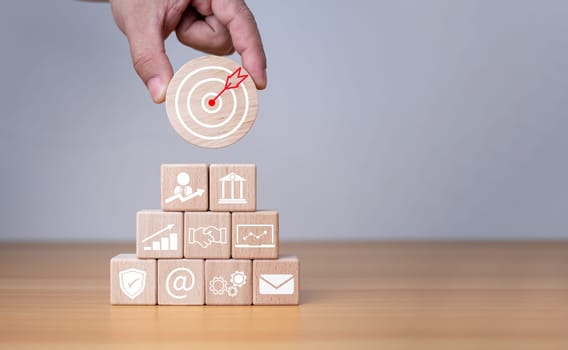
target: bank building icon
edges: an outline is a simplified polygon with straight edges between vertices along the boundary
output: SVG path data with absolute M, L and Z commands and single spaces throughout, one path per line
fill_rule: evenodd
M 218 180 L 221 182 L 221 197 L 218 201 L 219 204 L 245 204 L 248 202 L 244 197 L 244 182 L 248 180 L 232 172 Z

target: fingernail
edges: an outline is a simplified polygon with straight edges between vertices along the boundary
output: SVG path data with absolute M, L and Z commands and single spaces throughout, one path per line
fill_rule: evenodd
M 267 77 L 266 70 L 263 70 L 260 75 L 257 88 L 260 90 L 265 89 L 267 85 Z
M 160 77 L 157 76 L 152 78 L 148 81 L 147 87 L 154 102 L 156 103 L 160 103 L 164 102 L 165 98 L 165 85 L 160 78 Z
M 265 69 L 263 72 L 263 74 L 264 88 L 266 88 L 268 83 L 267 78 L 267 73 Z

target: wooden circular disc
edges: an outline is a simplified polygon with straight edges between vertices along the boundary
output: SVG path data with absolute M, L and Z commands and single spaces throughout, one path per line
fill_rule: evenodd
M 223 57 L 213 56 L 205 56 L 188 62 L 177 71 L 168 87 L 166 97 L 166 109 L 169 120 L 176 132 L 187 141 L 195 145 L 207 148 L 220 148 L 233 144 L 244 136 L 252 126 L 256 119 L 258 108 L 258 94 L 252 79 L 245 70 L 232 60 Z

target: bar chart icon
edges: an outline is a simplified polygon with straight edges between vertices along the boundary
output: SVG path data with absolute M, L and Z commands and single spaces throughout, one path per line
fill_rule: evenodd
M 178 233 L 174 232 L 171 232 L 173 227 L 176 225 L 170 224 L 157 232 L 149 236 L 142 241 L 142 243 L 148 243 L 142 248 L 146 251 L 174 251 L 178 249 Z

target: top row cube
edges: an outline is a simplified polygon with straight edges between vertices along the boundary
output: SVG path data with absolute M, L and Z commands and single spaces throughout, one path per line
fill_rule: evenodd
M 252 164 L 163 164 L 161 168 L 161 210 L 166 211 L 222 211 L 227 212 L 256 211 L 256 166 Z

